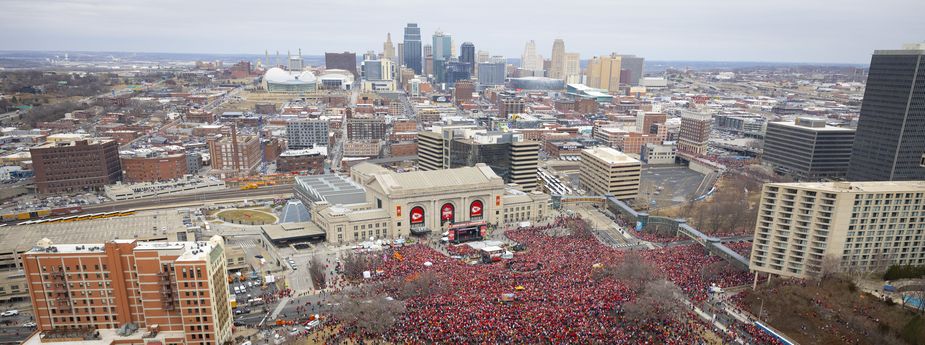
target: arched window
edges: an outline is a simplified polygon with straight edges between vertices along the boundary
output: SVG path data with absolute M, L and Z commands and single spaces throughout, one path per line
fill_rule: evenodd
M 449 203 L 445 203 L 440 209 L 441 219 L 441 224 L 448 222 L 453 222 L 455 219 L 455 208 L 453 204 Z
M 481 219 L 483 215 L 483 202 L 480 200 L 475 200 L 470 203 L 470 209 L 469 211 L 470 219 L 475 220 Z
M 425 220 L 425 212 L 422 206 L 417 206 L 412 208 L 409 214 L 410 219 L 410 223 L 412 226 L 422 224 L 424 224 Z

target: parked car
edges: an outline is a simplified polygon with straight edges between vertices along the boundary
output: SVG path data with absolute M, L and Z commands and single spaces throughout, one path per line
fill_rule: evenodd
M 8 317 L 18 315 L 19 313 L 19 311 L 14 309 L 15 310 L 8 310 L 1 313 L 0 312 L 0 316 L 4 317 Z
M 36 327 L 38 325 L 34 322 L 27 322 L 22 325 L 23 327 L 32 328 Z

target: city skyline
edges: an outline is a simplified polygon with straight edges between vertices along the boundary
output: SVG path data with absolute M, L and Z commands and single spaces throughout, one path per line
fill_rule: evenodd
M 471 41 L 482 50 L 508 57 L 520 56 L 524 44 L 530 40 L 537 41 L 537 52 L 550 52 L 554 38 L 563 38 L 569 50 L 588 57 L 617 53 L 645 56 L 652 60 L 786 62 L 809 63 L 868 63 L 872 50 L 923 40 L 916 33 L 925 32 L 925 24 L 914 17 L 925 4 L 889 0 L 861 12 L 862 4 L 792 2 L 787 6 L 780 4 L 691 4 L 673 1 L 634 5 L 631 12 L 614 3 L 580 7 L 532 5 L 538 9 L 520 20 L 505 18 L 506 7 L 520 7 L 518 3 L 492 4 L 488 7 L 476 3 L 444 4 L 449 13 L 461 13 L 474 8 L 491 8 L 477 16 L 428 16 L 420 1 L 359 4 L 324 2 L 306 5 L 303 9 L 318 20 L 290 21 L 274 16 L 254 15 L 255 11 L 238 11 L 240 6 L 216 6 L 211 2 L 182 3 L 160 2 L 156 5 L 117 3 L 101 0 L 62 3 L 46 1 L 13 1 L 4 1 L 5 10 L 0 13 L 0 29 L 14 33 L 5 44 L 5 50 L 76 51 L 108 51 L 222 54 L 255 53 L 278 47 L 302 47 L 305 55 L 319 55 L 325 52 L 380 50 L 385 33 L 399 34 L 407 22 L 418 23 L 425 38 L 439 30 L 452 34 L 457 42 Z M 360 26 L 333 19 L 359 11 L 377 14 L 376 27 Z M 300 6 L 287 6 L 298 13 Z M 857 25 L 844 25 L 854 18 Z M 903 31 L 890 30 L 896 27 L 906 27 Z

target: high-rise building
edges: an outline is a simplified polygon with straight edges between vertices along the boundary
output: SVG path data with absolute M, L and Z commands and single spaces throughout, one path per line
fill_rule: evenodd
M 514 133 L 491 132 L 466 126 L 441 127 L 435 126 L 429 131 L 418 132 L 418 151 L 420 170 L 434 170 L 473 166 L 478 163 L 485 163 L 507 183 L 516 183 L 522 190 L 531 191 L 537 188 L 537 164 L 540 144 L 535 141 L 525 140 L 522 134 Z
M 444 82 L 451 87 L 458 81 L 471 79 L 471 64 L 458 61 L 457 62 L 455 58 L 448 62 L 445 72 Z
M 326 145 L 329 139 L 329 124 L 327 120 L 307 119 L 289 120 L 286 124 L 287 146 L 291 149 L 301 149 L 314 147 L 319 144 Z
M 566 56 L 564 42 L 562 39 L 555 39 L 552 48 L 551 63 L 548 75 L 550 78 L 566 80 Z
M 508 118 L 510 115 L 524 113 L 526 104 L 524 99 L 516 95 L 510 94 L 503 94 L 498 96 L 498 101 L 499 117 L 504 118 Z
M 210 139 L 208 142 L 212 166 L 212 170 L 247 174 L 254 171 L 261 162 L 263 155 L 261 148 L 260 141 L 256 135 L 238 135 L 236 126 L 232 126 L 231 131 L 231 135 L 216 139 Z
M 920 165 L 925 147 L 925 81 L 925 43 L 905 45 L 901 50 L 876 50 L 871 59 L 867 82 L 859 116 L 856 135 L 847 178 L 853 181 L 925 180 L 925 169 Z
M 423 74 L 422 57 L 422 50 L 421 33 L 420 29 L 416 23 L 408 23 L 404 30 L 404 41 L 403 58 L 404 65 L 414 70 L 418 74 Z
M 845 178 L 847 171 L 855 135 L 855 129 L 829 126 L 824 119 L 798 117 L 794 122 L 769 122 L 767 126 L 762 157 L 762 161 L 773 166 L 776 171 L 793 175 L 801 179 L 816 180 L 826 178 Z
M 886 181 L 882 182 L 768 183 L 763 185 L 750 258 L 749 270 L 780 276 L 803 278 L 819 278 L 823 273 L 846 272 L 884 271 L 889 265 L 925 265 L 925 244 L 920 233 L 925 224 L 920 214 L 925 206 L 925 181 Z
M 433 56 L 430 54 L 426 54 L 424 60 L 424 75 L 429 76 L 435 75 L 434 74 L 434 69 Z
M 138 150 L 121 155 L 121 163 L 123 171 L 123 180 L 126 182 L 153 182 L 180 179 L 189 172 L 187 155 L 183 152 L 173 152 L 146 150 Z
M 608 147 L 601 146 L 581 150 L 580 171 L 579 179 L 582 186 L 590 193 L 597 195 L 611 195 L 622 200 L 635 199 L 638 195 L 641 172 L 641 162 L 615 149 Z
M 452 41 L 452 35 L 438 31 L 432 36 L 432 41 L 433 55 L 435 60 L 448 60 L 453 56 L 452 52 L 453 48 Z
M 400 66 L 405 66 L 404 53 L 404 42 L 400 42 L 396 44 L 396 64 Z
M 567 84 L 574 84 L 581 83 L 581 76 L 580 57 L 579 53 L 565 53 L 565 80 Z
M 586 85 L 590 87 L 607 90 L 612 93 L 619 91 L 619 86 L 621 67 L 621 57 L 615 54 L 608 56 L 593 57 L 589 62 L 585 73 L 587 78 Z
M 460 52 L 459 61 L 463 63 L 468 63 L 470 68 L 470 75 L 474 75 L 476 63 L 475 50 L 474 44 L 470 42 L 464 42 L 460 48 Z
M 490 62 L 490 52 L 486 51 L 479 50 L 476 55 L 477 63 L 483 63 Z
M 363 62 L 362 73 L 363 71 L 363 79 L 371 81 L 381 81 L 385 80 L 390 81 L 395 79 L 395 65 L 391 60 L 383 59 L 381 60 L 367 60 Z
M 222 344 L 231 341 L 233 324 L 227 280 L 225 246 L 222 237 L 214 236 L 209 241 L 193 242 L 141 242 L 135 239 L 115 240 L 100 244 L 55 244 L 47 239 L 41 241 L 32 249 L 22 255 L 23 269 L 29 288 L 36 326 L 39 332 L 32 336 L 42 338 L 41 343 L 56 338 L 75 338 L 78 329 L 89 330 L 88 334 L 100 333 L 94 339 L 104 338 L 112 341 L 98 344 L 170 344 L 199 345 Z M 126 336 L 124 340 L 113 341 L 119 328 L 132 323 L 143 330 Z
M 505 64 L 501 62 L 487 62 L 478 64 L 478 79 L 479 87 L 483 88 L 494 85 L 503 85 L 505 81 Z
M 678 152 L 696 155 L 705 155 L 707 151 L 709 139 L 713 121 L 711 113 L 685 111 L 682 115 L 681 120 L 681 125 L 678 140 Z
M 533 72 L 542 70 L 542 57 L 536 53 L 536 46 L 534 40 L 529 40 L 526 45 L 523 53 L 521 57 L 521 69 Z
M 325 52 L 325 69 L 341 69 L 349 71 L 354 74 L 354 78 L 359 79 L 359 74 L 357 68 L 357 60 L 356 53 L 351 52 L 335 53 L 329 53 Z
M 390 33 L 387 33 L 387 40 L 384 42 L 383 47 L 383 54 L 382 54 L 384 59 L 387 59 L 398 62 L 395 59 L 395 48 L 391 40 L 391 36 Z
M 438 31 L 433 36 L 433 72 L 435 83 L 443 83 L 447 82 L 445 78 L 448 64 L 453 55 L 452 54 L 452 39 L 451 35 Z
M 621 59 L 621 83 L 627 85 L 638 85 L 643 73 L 644 65 L 644 58 L 633 55 L 620 55 Z
M 48 193 L 71 192 L 87 190 L 100 190 L 106 185 L 114 183 L 122 179 L 122 169 L 118 149 L 118 144 L 112 140 L 77 140 L 68 141 L 49 142 L 30 149 L 31 157 L 34 171 L 34 183 L 38 192 L 44 194 Z
M 372 140 L 385 140 L 388 129 L 388 125 L 386 122 L 384 117 L 359 117 L 355 116 L 347 119 L 346 123 L 347 127 L 347 140 L 354 140 L 365 141 Z

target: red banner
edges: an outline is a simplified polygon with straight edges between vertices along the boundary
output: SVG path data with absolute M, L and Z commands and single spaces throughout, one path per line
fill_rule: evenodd
M 419 224 L 424 222 L 425 215 L 424 210 L 422 207 L 418 206 L 413 208 L 412 208 L 410 212 L 411 224 Z
M 441 220 L 444 221 L 450 221 L 454 219 L 454 213 L 455 209 L 453 205 L 449 203 L 445 203 L 441 208 Z
M 482 216 L 483 212 L 483 203 L 479 200 L 474 200 L 470 205 L 470 217 L 477 217 Z

